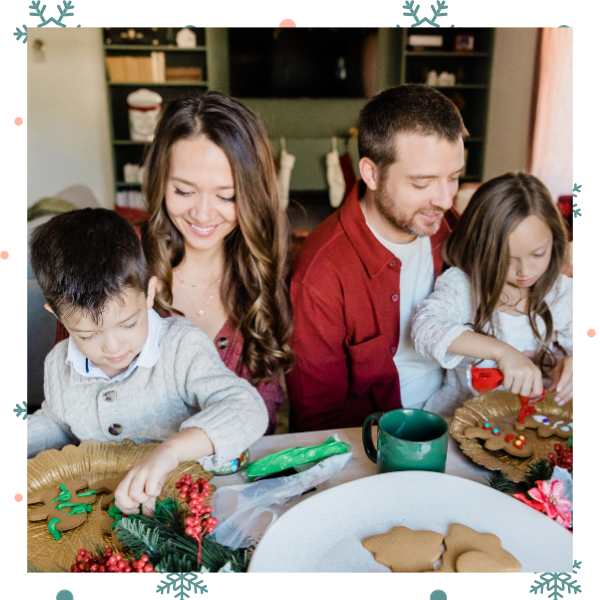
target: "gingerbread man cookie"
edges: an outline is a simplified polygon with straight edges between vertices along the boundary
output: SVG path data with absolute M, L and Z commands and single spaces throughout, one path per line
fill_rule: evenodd
M 527 445 L 527 442 L 524 436 L 513 430 L 508 430 L 502 431 L 491 422 L 486 422 L 480 427 L 469 427 L 465 429 L 464 434 L 468 439 L 481 439 L 485 440 L 485 448 L 492 451 L 503 450 L 514 456 L 521 458 L 529 457 L 533 455 L 533 448 Z
M 515 421 L 515 429 L 520 431 L 526 428 L 537 429 L 538 436 L 542 438 L 547 438 L 553 435 L 566 439 L 573 434 L 573 423 L 571 420 L 562 418 L 557 416 L 536 415 L 526 416 L 523 423 Z
M 363 546 L 373 554 L 376 561 L 389 568 L 394 572 L 432 572 L 434 563 L 439 559 L 441 552 L 441 545 L 444 535 L 430 531 L 414 531 L 404 526 L 398 526 L 391 529 L 388 533 L 376 535 L 367 538 L 362 542 Z
M 449 531 L 444 540 L 446 550 L 443 555 L 439 572 L 522 572 L 522 565 L 514 556 L 502 548 L 502 541 L 496 536 L 489 533 L 480 533 L 466 526 L 454 523 L 450 525 Z
M 127 474 L 125 471 L 116 476 L 102 479 L 94 484 L 95 491 L 99 494 L 105 494 L 101 499 L 101 508 L 106 510 L 114 499 L 115 492 L 118 486 Z
M 101 527 L 103 534 L 109 535 L 111 538 L 113 546 L 119 551 L 124 550 L 124 546 L 117 536 L 115 529 L 115 525 L 124 517 L 123 513 L 114 505 L 114 496 L 107 511 L 102 511 Z
M 96 498 L 96 490 L 88 490 L 88 483 L 86 479 L 81 479 L 62 484 L 57 488 L 49 488 L 30 493 L 27 501 L 28 505 L 43 503 L 38 507 L 32 507 L 28 514 L 28 520 L 34 522 L 48 520 L 48 528 L 57 541 L 61 539 L 60 533 L 76 528 L 85 522 L 87 515 L 92 509 L 92 505 Z

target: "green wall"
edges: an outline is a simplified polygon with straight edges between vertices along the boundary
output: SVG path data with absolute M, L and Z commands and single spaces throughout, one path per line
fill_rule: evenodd
M 245 98 L 239 100 L 259 114 L 265 124 L 272 143 L 274 156 L 278 156 L 280 151 L 280 138 L 285 137 L 287 152 L 296 157 L 290 186 L 290 190 L 327 190 L 326 154 L 332 150 L 331 136 L 338 136 L 337 147 L 341 155 L 345 150 L 345 142 L 350 128 L 357 127 L 359 111 L 368 99 L 277 99 Z M 207 43 L 209 50 L 208 66 L 209 88 L 229 93 L 227 33 L 226 28 L 207 28 Z M 379 29 L 378 87 L 382 90 L 399 81 L 399 60 L 400 30 L 396 28 Z M 358 153 L 356 139 L 350 139 L 347 147 L 353 159 L 355 173 L 358 178 Z

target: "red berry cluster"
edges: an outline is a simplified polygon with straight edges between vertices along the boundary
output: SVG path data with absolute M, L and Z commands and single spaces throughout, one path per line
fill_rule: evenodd
M 123 560 L 122 555 L 118 553 L 114 555 L 112 553 L 112 548 L 106 548 L 102 557 L 94 556 L 91 552 L 84 549 L 80 549 L 77 556 L 76 561 L 71 567 L 71 572 L 105 572 L 128 573 L 130 572 L 145 573 L 155 572 L 152 564 L 148 562 L 149 559 L 147 555 L 142 555 L 138 561 L 129 561 Z
M 182 477 L 175 485 L 179 492 L 181 500 L 186 501 L 190 509 L 190 516 L 186 518 L 185 523 L 186 526 L 185 533 L 198 541 L 198 563 L 201 559 L 201 539 L 204 533 L 213 531 L 218 522 L 216 518 L 209 516 L 212 511 L 211 507 L 205 505 L 205 500 L 209 497 L 210 491 L 210 485 L 207 479 L 200 478 L 194 483 L 192 476 L 188 474 Z
M 573 452 L 570 448 L 565 447 L 558 443 L 554 444 L 554 449 L 557 454 L 552 453 L 548 454 L 548 457 L 552 466 L 557 466 L 566 469 L 570 471 L 573 469 Z

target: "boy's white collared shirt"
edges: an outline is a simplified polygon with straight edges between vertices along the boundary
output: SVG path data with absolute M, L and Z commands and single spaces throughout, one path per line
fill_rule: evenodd
M 97 378 L 117 382 L 125 379 L 131 375 L 137 367 L 144 367 L 150 369 L 156 364 L 160 355 L 159 340 L 162 318 L 152 309 L 148 309 L 148 336 L 145 344 L 141 352 L 130 364 L 127 370 L 111 379 L 98 367 L 88 360 L 75 343 L 71 336 L 69 337 L 66 361 L 78 374 L 84 377 Z

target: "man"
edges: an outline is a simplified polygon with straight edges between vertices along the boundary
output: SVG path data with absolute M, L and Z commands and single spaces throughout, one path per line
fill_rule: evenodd
M 411 84 L 388 89 L 369 101 L 361 111 L 359 121 L 359 167 L 361 179 L 339 209 L 307 237 L 293 273 L 290 292 L 294 313 L 293 349 L 298 363 L 287 379 L 291 408 L 291 428 L 298 431 L 359 426 L 371 412 L 421 406 L 442 384 L 442 371 L 439 365 L 419 356 L 412 348 L 409 325 L 418 304 L 429 295 L 442 268 L 441 244 L 450 230 L 443 214 L 451 208 L 464 162 L 464 137 L 468 135 L 458 110 L 444 95 L 428 86 Z

